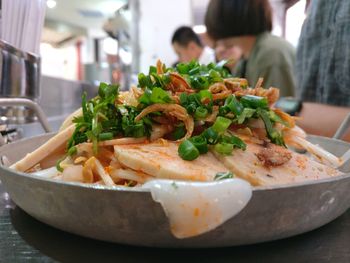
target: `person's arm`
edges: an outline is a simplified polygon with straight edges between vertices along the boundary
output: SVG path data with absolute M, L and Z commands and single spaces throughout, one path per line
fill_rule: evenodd
M 297 125 L 304 129 L 308 134 L 312 134 L 324 136 L 329 137 L 333 137 L 333 136 L 340 125 L 345 118 L 350 112 L 350 108 L 333 106 L 317 103 L 305 102 L 304 101 L 301 112 L 297 115 L 301 118 L 297 120 Z M 350 128 L 342 139 L 350 142 Z

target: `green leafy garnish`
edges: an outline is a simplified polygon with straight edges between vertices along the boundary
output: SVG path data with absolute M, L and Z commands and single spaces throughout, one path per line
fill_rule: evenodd
M 171 135 L 171 139 L 176 140 L 178 140 L 184 137 L 186 133 L 186 131 L 185 127 L 183 123 L 179 123 L 181 124 L 175 125 L 175 128 Z
M 152 89 L 146 88 L 143 95 L 139 98 L 139 102 L 145 105 L 149 105 L 159 103 L 163 104 L 172 102 L 172 100 L 168 93 L 161 88 L 157 87 L 156 87 Z
M 234 174 L 231 172 L 218 172 L 215 176 L 214 180 L 217 181 L 226 179 L 230 179 L 234 177 Z
M 212 127 L 214 131 L 218 132 L 216 133 L 221 133 L 225 132 L 230 125 L 231 125 L 232 121 L 230 119 L 219 116 L 218 116 L 215 122 Z
M 277 122 L 289 128 L 289 124 L 271 109 L 267 97 L 248 95 L 251 91 L 237 92 L 228 96 L 223 92 L 223 97 L 212 94 L 216 88 L 209 88 L 214 84 L 224 85 L 229 90 L 235 90 L 236 81 L 241 89 L 247 89 L 245 82 L 233 77 L 226 68 L 227 61 L 202 65 L 195 61 L 188 63 L 179 63 L 175 68 L 167 68 L 163 63 L 160 71 L 158 67 L 151 66 L 146 74 L 142 73 L 138 74 L 138 86 L 140 90 L 140 95 L 136 92 L 135 106 L 125 105 L 120 102 L 124 99 L 123 95 L 119 96 L 119 85 L 100 84 L 97 97 L 90 100 L 86 99 L 86 93 L 82 97 L 82 116 L 74 118 L 75 130 L 67 145 L 67 156 L 75 155 L 77 151 L 75 145 L 86 142 L 92 142 L 94 154 L 98 152 L 99 141 L 111 140 L 117 137 L 150 137 L 153 125 L 167 125 L 168 134 L 162 136 L 167 139 L 178 140 L 186 135 L 188 125 L 184 119 L 194 121 L 194 131 L 191 137 L 179 143 L 178 152 L 180 157 L 185 160 L 193 160 L 212 149 L 218 153 L 229 155 L 236 149 L 246 150 L 246 145 L 233 131 L 246 127 L 255 119 L 261 119 L 264 123 L 267 135 L 271 142 L 285 147 L 282 134 L 274 127 Z M 173 108 L 169 106 L 169 111 L 153 111 L 145 117 L 136 122 L 135 118 L 147 107 L 153 104 L 175 104 L 181 105 L 187 112 L 172 112 Z M 59 161 L 57 165 L 58 169 L 62 169 Z M 174 121 L 177 117 L 179 121 Z
M 178 152 L 180 157 L 185 160 L 191 161 L 195 159 L 199 156 L 200 152 L 199 151 L 193 143 L 189 140 L 185 140 L 179 145 Z
M 257 113 L 262 120 L 263 120 L 267 133 L 268 136 L 272 143 L 274 143 L 278 145 L 286 147 L 284 142 L 282 134 L 275 129 L 273 127 L 271 120 L 270 120 L 268 111 L 262 109 L 258 109 L 257 112 Z
M 214 150 L 219 153 L 225 155 L 231 155 L 234 147 L 233 145 L 228 143 L 223 142 L 219 142 L 221 143 L 217 143 L 214 147 Z
M 210 127 L 206 129 L 202 134 L 206 140 L 208 144 L 209 144 L 213 145 L 217 143 L 219 139 L 219 135 L 218 132 L 217 132 L 211 127 Z
M 198 150 L 200 154 L 204 154 L 208 152 L 208 145 L 206 140 L 205 137 L 201 136 L 194 136 L 189 139 L 189 140 Z
M 234 148 L 238 148 L 244 150 L 246 150 L 246 145 L 239 137 L 232 135 L 228 136 L 224 135 L 221 138 L 221 142 L 228 143 L 228 144 L 232 144 Z
M 61 162 L 66 159 L 67 155 L 66 153 L 64 156 L 57 160 L 56 165 L 56 170 L 60 172 L 63 172 L 64 169 L 61 167 Z
M 250 119 L 256 112 L 256 110 L 254 109 L 248 108 L 244 108 L 242 112 L 238 117 L 237 119 L 237 123 L 240 124 L 244 123 L 246 119 L 247 120 Z
M 105 83 L 101 83 L 98 92 L 98 96 L 88 101 L 84 93 L 82 97 L 82 107 L 83 115 L 80 117 L 74 118 L 73 122 L 75 123 L 76 127 L 72 137 L 69 139 L 67 147 L 69 149 L 78 144 L 89 141 L 93 143 L 93 152 L 97 154 L 99 141 L 110 140 L 117 136 L 122 136 L 141 137 L 149 135 L 151 127 L 149 123 L 145 123 L 146 118 L 136 123 L 134 119 L 141 112 L 134 107 L 117 105 L 117 100 L 119 92 L 118 86 L 114 85 L 109 85 Z M 157 99 L 164 97 L 156 95 Z
M 257 109 L 259 108 L 264 109 L 268 109 L 268 102 L 266 97 L 262 97 L 250 95 L 246 95 L 240 98 L 240 103 L 246 108 L 250 108 Z
M 225 115 L 230 112 L 231 112 L 235 115 L 238 116 L 242 113 L 244 108 L 242 104 L 239 102 L 235 96 L 236 95 L 231 95 L 227 97 L 223 106 L 221 107 L 220 108 L 220 113 L 221 115 Z

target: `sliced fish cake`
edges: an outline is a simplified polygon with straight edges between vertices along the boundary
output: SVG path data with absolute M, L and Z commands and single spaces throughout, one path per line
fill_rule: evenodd
M 232 155 L 229 156 L 220 154 L 213 152 L 218 159 L 232 172 L 237 176 L 248 181 L 255 186 L 264 186 L 286 184 L 305 181 L 321 179 L 342 174 L 340 171 L 324 165 L 317 162 L 304 155 L 296 153 L 277 145 L 270 144 L 268 151 L 266 146 L 258 144 L 246 142 L 248 147 L 245 151 L 239 150 L 234 150 Z
M 224 172 L 228 170 L 223 164 L 216 159 L 212 153 L 203 154 L 193 161 L 185 161 L 178 156 L 178 143 L 162 140 L 155 142 L 146 144 L 118 145 L 114 145 L 115 156 L 121 164 L 136 171 L 140 171 L 158 178 L 162 178 L 195 181 L 212 181 L 218 172 Z

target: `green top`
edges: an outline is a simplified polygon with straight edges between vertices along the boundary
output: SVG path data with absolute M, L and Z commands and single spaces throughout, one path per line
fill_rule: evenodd
M 263 85 L 262 86 L 266 88 L 273 87 L 280 88 L 280 97 L 289 96 L 294 96 L 295 92 L 294 66 L 295 64 L 295 50 L 292 45 L 283 39 L 266 32 L 261 34 L 257 37 L 256 42 L 249 57 L 246 61 L 241 61 L 236 67 L 233 72 L 233 74 L 247 79 L 250 86 L 254 87 L 255 84 L 261 76 L 264 80 Z

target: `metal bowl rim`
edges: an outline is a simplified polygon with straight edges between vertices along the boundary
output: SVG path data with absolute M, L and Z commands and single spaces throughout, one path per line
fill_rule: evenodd
M 100 185 L 95 185 L 83 183 L 75 182 L 68 182 L 60 181 L 53 179 L 42 177 L 21 172 L 14 171 L 14 170 L 4 166 L 0 165 L 0 171 L 4 170 L 8 172 L 17 176 L 22 176 L 27 177 L 32 179 L 51 183 L 58 184 L 66 185 L 72 187 L 81 187 L 101 191 L 110 191 L 133 192 L 145 192 L 149 193 L 150 189 L 139 187 L 132 188 L 120 186 L 114 186 L 112 187 Z M 268 191 L 294 188 L 303 186 L 314 185 L 331 182 L 344 180 L 350 177 L 350 173 L 344 173 L 344 174 L 337 176 L 316 180 L 312 180 L 304 182 L 299 182 L 288 184 L 284 184 L 269 186 L 261 186 L 253 187 L 253 192 Z M 46 135 L 48 136 L 56 133 L 48 133 L 32 137 L 19 140 L 13 143 L 19 143 L 31 139 L 35 139 L 41 136 Z M 336 139 L 319 136 L 311 136 L 317 138 L 323 138 L 332 141 L 338 141 L 342 143 L 348 143 L 343 141 Z

